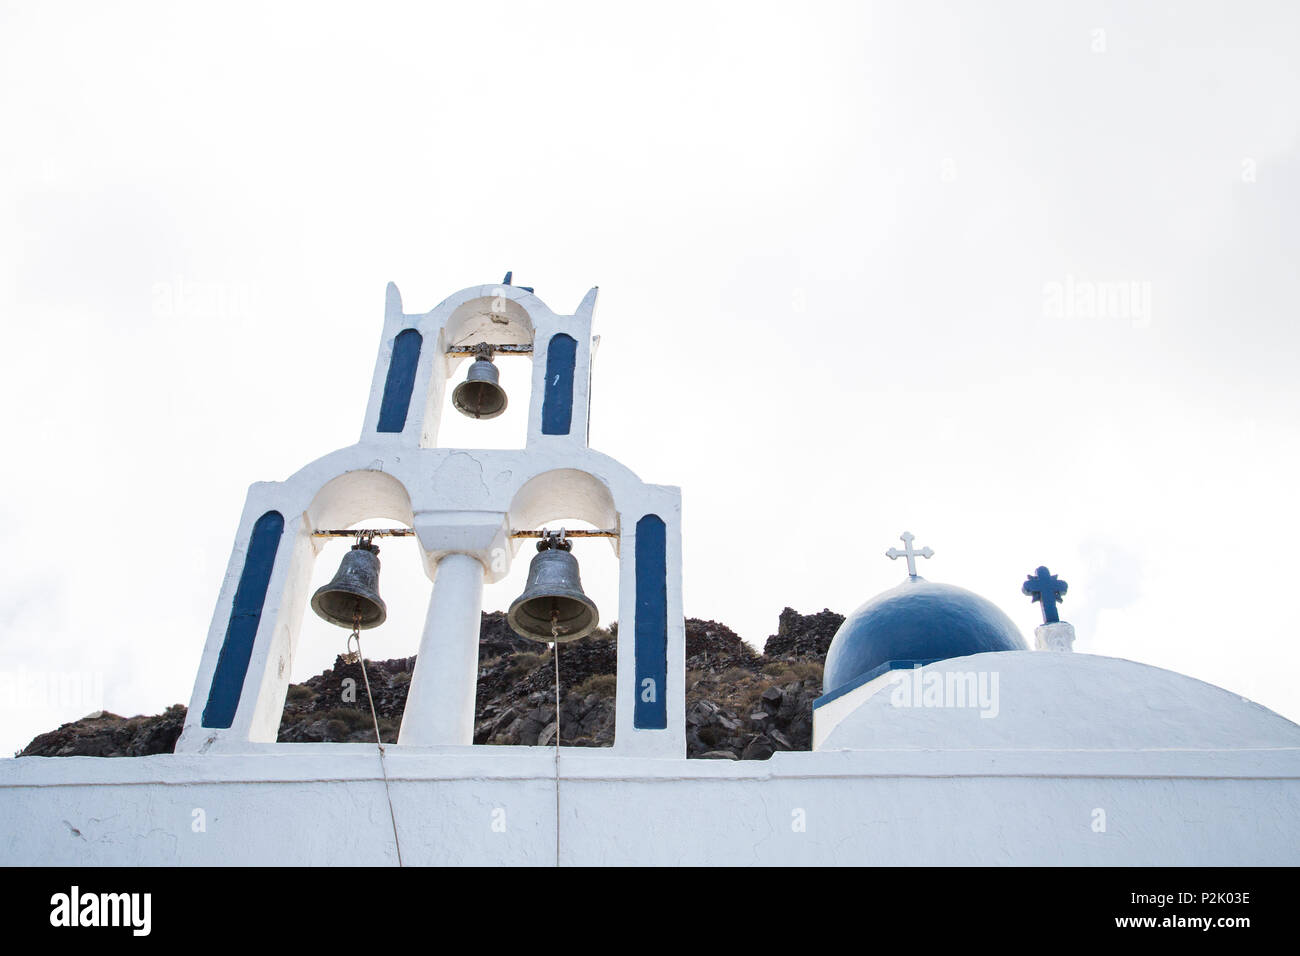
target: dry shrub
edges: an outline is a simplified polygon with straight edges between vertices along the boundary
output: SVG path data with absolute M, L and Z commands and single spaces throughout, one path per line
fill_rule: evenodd
M 522 652 L 515 655 L 505 674 L 507 680 L 513 682 L 527 675 L 547 659 L 547 655 L 541 653 L 527 652 Z
M 593 674 L 572 689 L 571 693 L 584 698 L 588 695 L 593 693 L 603 698 L 613 697 L 616 693 L 616 677 L 612 674 Z

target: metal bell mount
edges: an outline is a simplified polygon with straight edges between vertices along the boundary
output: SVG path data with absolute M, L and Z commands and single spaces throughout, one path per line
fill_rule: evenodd
M 575 641 L 590 634 L 599 624 L 598 608 L 582 590 L 577 559 L 571 553 L 572 544 L 562 530 L 557 534 L 547 534 L 537 543 L 538 553 L 532 558 L 524 591 L 509 607 L 508 621 L 512 629 L 522 637 L 545 643 Z

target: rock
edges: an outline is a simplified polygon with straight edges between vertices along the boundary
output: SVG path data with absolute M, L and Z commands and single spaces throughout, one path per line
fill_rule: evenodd
M 758 655 L 737 635 L 729 628 L 717 622 L 688 618 L 685 623 L 687 669 L 713 668 L 721 670 L 732 666 L 753 667 L 758 661 Z
M 689 726 L 702 726 L 711 723 L 718 711 L 718 707 L 710 701 L 701 699 L 694 702 L 687 707 L 686 722 Z
M 827 609 L 812 615 L 801 615 L 787 606 L 779 616 L 777 634 L 769 637 L 764 646 L 764 656 L 771 658 L 799 659 L 808 658 L 823 660 L 832 641 L 845 617 Z
M 483 612 L 480 628 L 480 659 L 535 652 L 539 645 L 527 639 L 519 637 L 509 626 L 505 612 Z
M 97 756 L 101 757 L 142 756 L 172 752 L 183 725 L 187 708 L 177 703 L 160 715 L 126 718 L 104 711 L 61 726 L 56 730 L 40 735 L 31 741 L 17 756 Z
M 760 698 L 760 705 L 767 711 L 774 714 L 778 712 L 780 708 L 782 697 L 782 693 L 777 687 L 768 687 L 762 694 Z
M 767 640 L 766 655 L 759 655 L 725 625 L 693 618 L 685 620 L 690 678 L 686 695 L 687 756 L 714 759 L 766 759 L 777 750 L 807 750 L 811 747 L 812 702 L 821 693 L 821 678 L 793 665 L 803 660 L 819 662 L 843 618 L 830 611 L 802 616 L 787 608 L 780 616 L 777 634 Z M 553 745 L 556 732 L 554 659 L 547 647 L 514 636 L 500 611 L 482 614 L 474 741 L 482 745 Z M 611 746 L 616 713 L 613 675 L 617 660 L 617 625 L 610 626 L 581 641 L 563 645 L 559 653 L 562 703 L 557 732 L 564 746 Z M 373 741 L 374 733 L 359 665 L 339 658 L 328 671 L 292 686 L 286 698 L 278 738 L 283 742 Z M 43 756 L 132 756 L 171 752 L 185 720 L 186 707 L 178 705 L 157 716 L 128 718 L 100 711 L 35 738 L 22 753 Z M 416 658 L 365 662 L 384 742 L 396 742 Z
M 519 715 L 514 707 L 508 707 L 490 723 L 490 734 L 496 734 L 510 726 Z

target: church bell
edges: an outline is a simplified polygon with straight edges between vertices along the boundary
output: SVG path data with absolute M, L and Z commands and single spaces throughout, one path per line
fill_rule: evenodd
M 571 542 L 548 537 L 541 540 L 530 565 L 525 590 L 509 607 L 508 622 L 514 631 L 525 638 L 545 643 L 574 641 L 586 636 L 595 629 L 599 621 L 598 609 L 582 590 L 577 559 L 570 553 Z
M 503 413 L 507 406 L 507 396 L 499 381 L 499 371 L 492 361 L 490 348 L 480 347 L 475 360 L 470 367 L 466 379 L 454 389 L 452 399 L 454 407 L 464 415 L 477 419 L 492 419 Z
M 378 579 L 380 567 L 379 548 L 363 538 L 344 556 L 337 572 L 331 581 L 317 590 L 311 600 L 311 608 L 324 620 L 345 628 L 369 629 L 382 624 L 386 618 L 386 606 L 378 592 Z

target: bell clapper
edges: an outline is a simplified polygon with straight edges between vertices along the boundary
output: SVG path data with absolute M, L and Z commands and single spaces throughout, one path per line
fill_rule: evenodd
M 554 760 L 556 845 L 557 863 L 559 858 L 561 815 L 560 808 L 560 769 L 559 765 L 560 755 L 561 713 L 561 690 L 559 664 L 558 610 L 552 609 L 552 633 L 553 641 L 551 645 L 554 660 L 555 692 L 556 707 L 555 711 Z
M 353 628 L 347 643 L 349 657 L 359 664 L 362 674 L 372 718 L 387 800 L 390 812 L 390 816 L 399 868 L 404 866 L 389 782 L 387 775 L 385 757 L 386 752 L 383 744 L 372 692 L 362 654 L 360 634 L 362 617 L 361 600 L 357 600 L 353 621 Z M 356 652 L 352 651 L 353 641 L 356 646 Z
M 376 742 L 382 751 L 382 739 L 368 676 L 362 656 L 360 632 L 361 612 L 359 607 L 354 618 L 354 627 L 348 639 L 347 645 L 352 662 L 358 663 L 361 669 L 372 716 L 376 738 Z M 356 651 L 352 650 L 355 641 Z
M 556 709 L 555 718 L 556 722 L 555 741 L 557 760 L 560 743 L 561 715 L 561 691 L 558 655 L 559 641 L 558 610 L 553 609 L 551 615 L 551 625 L 553 641 L 551 647 L 554 659 L 556 698 Z
M 345 662 L 349 664 L 355 664 L 360 662 L 360 629 L 361 615 L 360 602 L 356 601 L 355 606 L 352 631 L 348 638 L 346 645 L 347 649 L 344 657 Z M 356 644 L 356 651 L 352 650 L 354 640 Z

